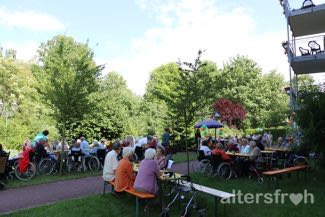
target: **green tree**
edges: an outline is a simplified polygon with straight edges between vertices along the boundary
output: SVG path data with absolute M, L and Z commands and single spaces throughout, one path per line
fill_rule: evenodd
M 184 131 L 185 127 L 182 114 L 182 110 L 178 108 L 179 98 L 184 90 L 180 89 L 179 86 L 182 86 L 184 81 L 182 73 L 179 66 L 175 63 L 168 63 L 157 68 L 151 73 L 149 81 L 147 84 L 146 92 L 144 98 L 148 102 L 160 105 L 161 108 L 165 108 L 165 110 L 160 110 L 160 114 L 164 113 L 166 117 L 164 123 L 168 126 L 172 126 L 176 128 L 180 131 Z M 204 114 L 208 113 L 212 114 L 211 106 L 218 88 L 215 82 L 216 76 L 219 72 L 215 63 L 208 61 L 204 61 L 198 60 L 195 76 L 189 75 L 193 77 L 191 81 L 187 81 L 194 92 L 194 91 L 203 89 L 208 91 L 193 93 L 193 98 L 200 94 L 205 94 L 200 99 L 202 100 L 197 107 L 196 113 L 190 114 L 191 123 L 198 119 L 199 114 Z
M 324 154 L 325 148 L 324 144 L 325 136 L 325 90 L 319 87 L 318 91 L 314 91 L 304 92 L 301 96 L 301 100 L 298 102 L 299 108 L 296 112 L 296 121 L 302 132 L 302 149 L 314 151 Z M 324 158 L 321 166 L 325 166 Z
M 0 98 L 2 102 L 2 105 L 0 109 L 2 118 L 0 120 L 0 142 L 5 144 L 6 148 L 13 149 L 21 149 L 21 145 L 25 139 L 32 139 L 37 132 L 45 128 L 50 128 L 52 132 L 51 136 L 56 136 L 56 130 L 54 126 L 55 123 L 48 115 L 49 110 L 40 102 L 39 95 L 36 90 L 37 83 L 30 69 L 30 64 L 28 64 L 14 60 L 15 59 L 0 58 Z
M 105 77 L 99 80 L 99 90 L 91 95 L 91 99 L 93 103 L 92 110 L 87 113 L 81 121 L 76 123 L 74 127 L 70 129 L 69 133 L 75 136 L 81 133 L 86 135 L 92 139 L 99 139 L 103 137 L 110 139 L 120 138 L 128 134 L 134 135 L 137 132 L 133 131 L 135 123 L 132 123 L 136 116 L 141 99 L 133 94 L 127 87 L 126 81 L 124 80 L 122 76 L 115 72 L 109 72 Z
M 219 88 L 217 92 L 218 92 L 219 97 L 227 98 L 233 101 L 241 103 L 246 109 L 248 113 L 244 123 L 244 128 L 254 127 L 253 128 L 277 125 L 281 123 L 286 113 L 286 108 L 287 98 L 283 90 L 284 84 L 284 78 L 274 71 L 266 75 L 262 75 L 262 69 L 252 60 L 243 56 L 237 56 L 224 65 L 224 67 L 220 75 L 217 80 Z
M 89 48 L 87 43 L 85 44 L 76 42 L 73 38 L 61 35 L 57 35 L 46 43 L 42 43 L 38 51 L 40 66 L 35 66 L 33 71 L 38 82 L 38 90 L 45 102 L 53 111 L 53 116 L 57 122 L 62 136 L 62 140 L 64 141 L 66 136 L 66 129 L 70 129 L 70 125 L 81 120 L 86 113 L 90 111 L 92 107 L 90 98 L 90 94 L 98 90 L 98 86 L 97 79 L 103 67 L 95 64 L 93 51 Z M 62 163 L 61 161 L 60 174 L 62 174 Z

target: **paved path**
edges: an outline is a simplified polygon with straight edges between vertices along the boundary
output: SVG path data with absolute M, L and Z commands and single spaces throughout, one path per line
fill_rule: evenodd
M 82 197 L 102 193 L 103 187 L 103 179 L 99 176 L 94 177 L 90 177 L 65 181 L 61 181 L 49 183 L 16 188 L 0 191 L 0 214 L 8 213 L 16 211 L 20 209 L 24 209 L 46 204 L 53 203 L 62 200 Z M 176 164 L 172 166 L 172 171 L 177 172 L 183 174 L 187 174 L 187 166 L 186 162 L 182 163 Z M 190 164 L 190 170 L 192 169 L 191 162 Z

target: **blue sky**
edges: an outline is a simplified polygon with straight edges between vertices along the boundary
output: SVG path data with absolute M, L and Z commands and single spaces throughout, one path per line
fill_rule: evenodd
M 111 70 L 118 71 L 127 81 L 130 88 L 137 94 L 143 94 L 150 72 L 159 65 L 174 61 L 179 58 L 190 61 L 194 58 L 198 49 L 206 49 L 205 58 L 216 62 L 220 66 L 231 57 L 239 54 L 246 55 L 255 60 L 262 68 L 264 72 L 275 69 L 288 79 L 288 66 L 280 43 L 286 39 L 286 32 L 285 19 L 282 13 L 282 9 L 277 0 L 234 0 L 230 1 L 210 0 L 96 0 L 89 1 L 83 0 L 0 0 L 0 44 L 6 48 L 14 48 L 18 50 L 18 59 L 29 60 L 36 54 L 36 50 L 41 42 L 45 42 L 58 34 L 66 34 L 81 42 L 90 41 L 90 46 L 94 49 L 97 63 L 106 64 L 106 72 Z M 304 0 L 290 0 L 294 7 L 299 7 Z M 325 3 L 325 0 L 314 0 L 315 3 Z

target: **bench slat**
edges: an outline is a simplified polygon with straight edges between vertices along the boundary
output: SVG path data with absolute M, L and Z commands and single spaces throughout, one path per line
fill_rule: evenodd
M 303 165 L 299 166 L 297 166 L 281 169 L 269 171 L 263 172 L 263 175 L 272 175 L 281 174 L 293 171 L 305 169 L 309 168 L 309 166 Z
M 129 188 L 131 189 L 126 189 L 125 192 L 127 192 L 133 195 L 142 199 L 148 199 L 155 198 L 155 195 L 148 193 L 139 192 L 134 189 L 135 188 Z
M 235 196 L 236 195 L 226 192 L 222 191 L 208 187 L 201 185 L 193 183 L 192 182 L 193 187 L 198 191 L 200 191 L 204 193 L 209 194 L 216 197 L 224 199 L 227 199 Z M 182 185 L 189 187 L 191 186 L 191 183 L 186 181 L 182 181 L 181 184 Z
M 155 195 L 148 193 L 139 192 L 137 191 L 133 188 L 131 188 L 124 190 L 124 191 L 133 195 L 142 199 L 148 199 L 155 198 Z M 113 181 L 105 181 L 107 182 L 113 186 L 115 185 L 115 182 Z

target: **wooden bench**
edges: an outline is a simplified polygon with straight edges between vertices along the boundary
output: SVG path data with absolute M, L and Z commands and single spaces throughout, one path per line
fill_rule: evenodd
M 185 181 L 183 181 L 179 184 L 189 187 L 193 187 L 198 191 L 208 194 L 214 197 L 215 201 L 215 209 L 214 213 L 216 217 L 217 215 L 217 211 L 218 201 L 221 200 L 226 200 L 236 196 L 236 195 L 226 192 L 215 189 L 201 185 L 198 184 Z M 226 216 L 226 210 L 224 205 L 224 216 Z
M 277 180 L 277 178 L 276 177 L 281 174 L 284 174 L 289 173 L 295 171 L 297 171 L 297 179 L 299 179 L 299 171 L 304 171 L 305 173 L 307 169 L 311 167 L 310 166 L 304 165 L 299 165 L 301 166 L 296 166 L 280 169 L 274 170 L 263 172 L 263 175 L 268 176 L 272 179 L 271 180 L 276 182 Z M 305 180 L 306 178 L 306 172 L 305 174 Z
M 130 188 L 123 191 L 126 192 L 130 194 L 135 196 L 136 198 L 136 217 L 140 217 L 140 203 L 139 199 L 151 199 L 155 198 L 155 195 L 148 193 L 139 192 L 137 191 L 133 188 Z M 103 195 L 105 195 L 105 189 L 107 185 L 111 185 L 111 192 L 115 191 L 114 190 L 114 185 L 115 185 L 114 181 L 104 181 L 104 188 Z

